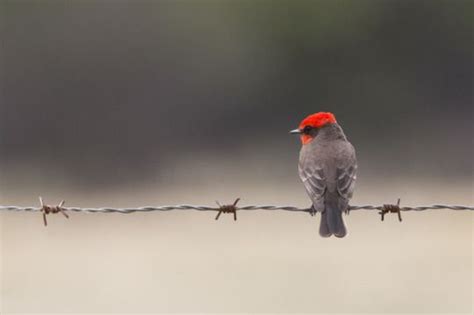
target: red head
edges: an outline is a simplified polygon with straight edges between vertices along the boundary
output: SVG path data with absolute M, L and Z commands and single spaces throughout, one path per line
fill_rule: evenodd
M 301 142 L 305 144 L 309 143 L 314 137 L 316 133 L 315 131 L 320 128 L 328 124 L 336 123 L 335 117 L 332 113 L 328 112 L 319 112 L 308 116 L 300 123 L 299 128 L 292 131 L 289 133 L 300 134 Z

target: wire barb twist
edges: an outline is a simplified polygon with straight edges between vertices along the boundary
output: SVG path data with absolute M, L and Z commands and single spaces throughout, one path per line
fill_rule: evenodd
M 43 201 L 42 197 L 40 195 L 39 199 L 41 207 L 40 210 L 43 214 L 43 218 L 44 226 L 47 226 L 47 220 L 46 215 L 50 214 L 50 213 L 54 214 L 59 212 L 63 214 L 68 220 L 69 218 L 68 214 L 66 214 L 63 208 L 65 201 L 63 200 L 56 206 L 49 206 L 44 204 Z
M 384 217 L 386 213 L 397 213 L 399 221 L 402 222 L 401 212 L 400 205 L 400 199 L 399 197 L 396 205 L 390 204 L 384 204 L 382 207 L 382 208 L 379 213 L 381 216 L 381 221 L 384 221 Z
M 238 220 L 237 219 L 237 211 L 238 209 L 236 205 L 240 200 L 240 198 L 237 198 L 232 205 L 221 205 L 217 200 L 216 202 L 219 207 L 219 210 L 217 215 L 214 220 L 218 220 L 222 212 L 223 213 L 233 213 L 234 217 L 234 221 Z

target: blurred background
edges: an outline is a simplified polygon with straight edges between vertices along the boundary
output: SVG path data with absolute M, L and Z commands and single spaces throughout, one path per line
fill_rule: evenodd
M 420 1 L 356 0 L 332 1 L 5 1 L 0 1 L 0 204 L 36 205 L 39 194 L 52 204 L 66 198 L 66 205 L 119 207 L 186 203 L 207 204 L 242 197 L 242 204 L 266 203 L 306 206 L 310 203 L 297 176 L 299 140 L 287 134 L 307 115 L 319 111 L 332 111 L 356 148 L 359 162 L 358 182 L 352 204 L 394 203 L 399 196 L 404 204 L 473 204 L 473 75 L 472 52 L 473 1 Z M 240 213 L 237 224 L 228 215 L 215 222 L 211 213 L 179 212 L 122 215 L 72 214 L 69 221 L 60 216 L 49 217 L 49 228 L 43 228 L 40 213 L 1 213 L 1 313 L 220 312 L 472 313 L 473 275 L 472 213 L 441 211 L 405 213 L 402 225 L 391 215 L 382 224 L 375 212 L 358 211 L 345 218 L 350 235 L 344 239 L 321 239 L 318 234 L 319 217 L 281 212 Z

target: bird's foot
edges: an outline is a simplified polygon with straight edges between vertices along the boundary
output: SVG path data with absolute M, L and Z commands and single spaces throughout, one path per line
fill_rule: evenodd
M 309 212 L 311 216 L 315 216 L 317 214 L 317 210 L 313 207 L 315 206 L 311 206 L 310 210 L 309 211 Z

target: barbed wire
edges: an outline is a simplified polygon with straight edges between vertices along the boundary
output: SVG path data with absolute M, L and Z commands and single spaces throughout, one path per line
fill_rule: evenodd
M 49 206 L 44 204 L 40 196 L 40 207 L 28 206 L 29 207 L 16 206 L 0 206 L 0 211 L 17 211 L 42 212 L 45 226 L 47 225 L 46 215 L 53 213 L 62 213 L 67 219 L 69 217 L 66 212 L 112 213 L 119 213 L 126 214 L 138 212 L 168 211 L 177 210 L 216 211 L 219 212 L 215 218 L 217 221 L 222 213 L 232 213 L 234 216 L 234 220 L 237 220 L 237 211 L 248 211 L 261 210 L 274 211 L 272 210 L 299 212 L 307 212 L 315 216 L 315 211 L 311 208 L 305 208 L 293 206 L 281 205 L 256 205 L 236 206 L 240 199 L 238 197 L 233 204 L 223 205 L 216 201 L 217 206 L 195 205 L 182 204 L 178 205 L 150 206 L 126 208 L 100 207 L 98 208 L 64 207 L 64 201 L 62 201 L 56 206 Z M 399 221 L 402 221 L 401 212 L 410 211 L 443 210 L 441 209 L 454 210 L 465 210 L 474 211 L 474 206 L 452 205 L 448 205 L 438 204 L 426 206 L 400 206 L 400 199 L 398 199 L 397 204 L 369 205 L 350 206 L 346 212 L 361 210 L 377 210 L 381 217 L 382 222 L 386 213 L 397 213 Z

